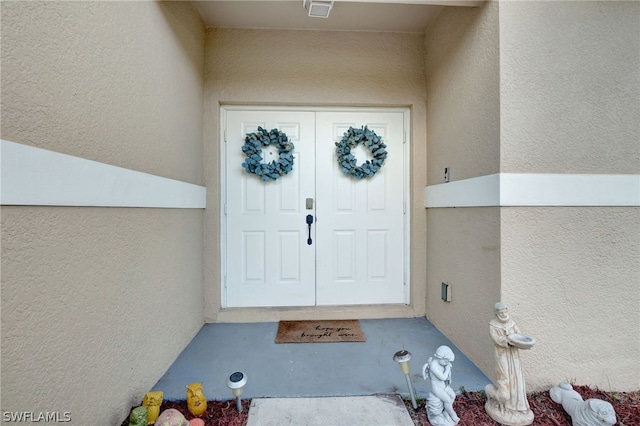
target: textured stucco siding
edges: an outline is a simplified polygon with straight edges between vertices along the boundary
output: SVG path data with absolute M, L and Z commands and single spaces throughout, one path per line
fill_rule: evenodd
M 499 169 L 499 88 L 498 3 L 488 3 L 480 8 L 444 8 L 426 35 L 427 117 L 428 161 L 428 185 L 444 183 L 444 167 L 451 168 L 451 181 L 497 173 Z M 427 318 L 486 373 L 491 374 L 493 351 L 484 320 L 500 294 L 500 209 L 486 208 L 444 209 L 427 209 Z M 452 301 L 448 303 L 441 300 L 440 294 L 442 281 L 451 284 Z
M 74 425 L 114 425 L 123 420 L 131 406 L 140 404 L 144 395 L 165 371 L 202 325 L 201 287 L 201 211 L 170 209 L 110 209 L 108 214 L 101 208 L 2 207 L 2 407 L 4 411 L 70 411 Z
M 640 389 L 640 319 L 640 209 L 619 208 L 540 207 L 536 208 L 503 208 L 501 216 L 502 228 L 502 297 L 523 332 L 535 338 L 538 342 L 530 352 L 525 351 L 523 361 L 529 388 L 546 388 L 568 380 L 618 391 Z
M 202 137 L 203 28 L 195 9 L 177 2 L 73 2 L 6 2 L 2 1 L 2 94 L 1 101 L 2 138 L 7 140 L 192 183 L 202 183 L 201 146 L 197 143 Z
M 498 4 L 490 2 L 480 8 L 467 8 L 445 7 L 427 32 L 425 40 L 426 46 L 428 162 L 428 185 L 444 183 L 444 167 L 450 168 L 451 181 L 498 173 L 500 161 L 500 90 L 498 16 Z
M 426 179 L 425 96 L 423 36 L 417 34 L 387 33 L 212 29 L 207 31 L 205 53 L 205 177 L 208 205 L 205 223 L 205 316 L 208 321 L 271 321 L 301 316 L 336 317 L 343 315 L 365 317 L 424 316 L 425 282 L 426 231 L 422 192 Z M 412 305 L 387 308 L 371 307 L 282 309 L 221 310 L 219 234 L 220 222 L 218 204 L 220 181 L 219 169 L 220 159 L 220 104 L 294 105 L 311 106 L 407 106 L 411 108 L 411 299 Z
M 500 209 L 496 207 L 478 208 L 432 209 L 428 210 L 429 250 L 427 260 L 428 279 L 427 296 L 427 318 L 441 331 L 466 355 L 490 377 L 493 369 L 493 345 L 488 336 L 487 313 L 491 314 L 492 305 L 500 298 Z M 446 302 L 441 299 L 441 282 L 449 284 L 451 295 L 451 302 Z
M 636 174 L 640 172 L 640 31 L 640 3 L 634 2 L 506 2 L 488 2 L 483 8 L 471 10 L 445 8 L 427 34 L 427 118 L 429 185 L 444 183 L 443 167 L 451 167 L 451 181 L 495 173 L 553 173 Z M 523 363 L 529 391 L 540 390 L 567 380 L 617 390 L 640 389 L 638 361 L 640 357 L 640 220 L 638 207 L 520 207 L 428 209 L 427 316 L 490 377 L 494 377 L 493 352 L 487 331 L 494 301 L 505 301 L 522 330 L 539 341 L 532 351 L 523 351 Z M 442 280 L 451 283 L 453 299 L 449 305 L 439 299 Z M 487 102 L 484 108 L 472 104 L 477 98 Z
M 500 2 L 501 150 L 501 171 L 519 173 L 594 173 L 613 174 L 640 173 L 640 4 L 636 2 Z M 570 379 L 607 389 L 631 390 L 640 388 L 640 316 L 640 258 L 639 254 L 640 224 L 639 207 L 611 208 L 522 207 L 501 209 L 502 266 L 502 298 L 511 308 L 523 331 L 537 338 L 539 343 L 524 360 L 530 389 L 539 389 Z
M 202 210 L 17 206 L 2 206 L 2 291 L 2 379 L 1 398 L 3 411 L 68 411 L 74 425 L 118 425 L 164 372 L 203 324 L 202 295 Z M 204 28 L 191 4 L 155 2 L 2 2 L 2 139 L 198 184 L 202 184 L 202 99 Z
M 500 2 L 500 33 L 501 171 L 517 173 L 640 173 L 640 3 L 631 1 L 595 1 L 513 2 Z

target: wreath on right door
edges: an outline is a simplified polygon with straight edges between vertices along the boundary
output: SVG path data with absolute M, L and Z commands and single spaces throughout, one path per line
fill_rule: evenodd
M 372 130 L 368 129 L 367 125 L 358 129 L 351 127 L 344 133 L 343 137 L 340 141 L 335 143 L 337 160 L 343 173 L 350 175 L 358 179 L 369 178 L 373 177 L 381 168 L 388 154 L 385 148 L 387 147 L 379 136 Z M 374 158 L 370 161 L 368 160 L 358 166 L 356 157 L 350 152 L 359 144 L 363 144 L 371 153 Z

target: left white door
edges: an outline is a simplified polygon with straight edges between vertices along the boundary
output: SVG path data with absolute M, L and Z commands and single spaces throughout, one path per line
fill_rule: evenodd
M 302 111 L 231 111 L 226 112 L 225 162 L 226 172 L 226 184 L 224 198 L 226 202 L 226 262 L 224 282 L 227 307 L 310 306 L 315 304 L 315 244 L 307 245 L 308 233 L 306 215 L 315 215 L 315 211 L 307 208 L 306 199 L 315 197 L 315 113 Z M 241 150 L 246 134 L 256 132 L 259 126 L 267 130 L 276 128 L 285 133 L 294 144 L 294 166 L 291 172 L 274 181 L 263 182 L 258 176 L 246 173 L 241 165 L 246 157 Z M 271 146 L 263 149 L 263 160 L 268 162 L 277 157 L 278 152 Z M 315 226 L 311 226 L 311 238 L 315 239 Z

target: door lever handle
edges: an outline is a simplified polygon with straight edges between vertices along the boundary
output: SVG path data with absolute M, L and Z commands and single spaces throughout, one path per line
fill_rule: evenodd
M 307 244 L 310 245 L 312 244 L 311 233 L 311 225 L 312 225 L 314 220 L 313 215 L 307 215 L 306 218 L 306 222 L 308 226 L 308 235 Z

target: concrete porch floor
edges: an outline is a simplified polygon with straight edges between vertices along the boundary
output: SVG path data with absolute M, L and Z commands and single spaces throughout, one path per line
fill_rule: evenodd
M 430 384 L 421 378 L 421 367 L 440 345 L 448 345 L 456 356 L 452 373 L 452 387 L 457 391 L 462 387 L 470 391 L 483 389 L 490 381 L 480 370 L 425 318 L 398 318 L 394 319 L 365 319 L 359 321 L 368 341 L 361 343 L 274 344 L 278 323 L 227 323 L 205 324 L 164 375 L 151 390 L 163 390 L 165 400 L 184 400 L 186 396 L 186 385 L 195 382 L 203 382 L 205 395 L 209 401 L 234 399 L 225 381 L 233 372 L 241 371 L 249 378 L 241 398 L 352 396 L 387 394 L 409 395 L 406 379 L 393 359 L 394 352 L 405 349 L 412 353 L 411 368 L 411 380 L 418 397 L 425 397 Z

